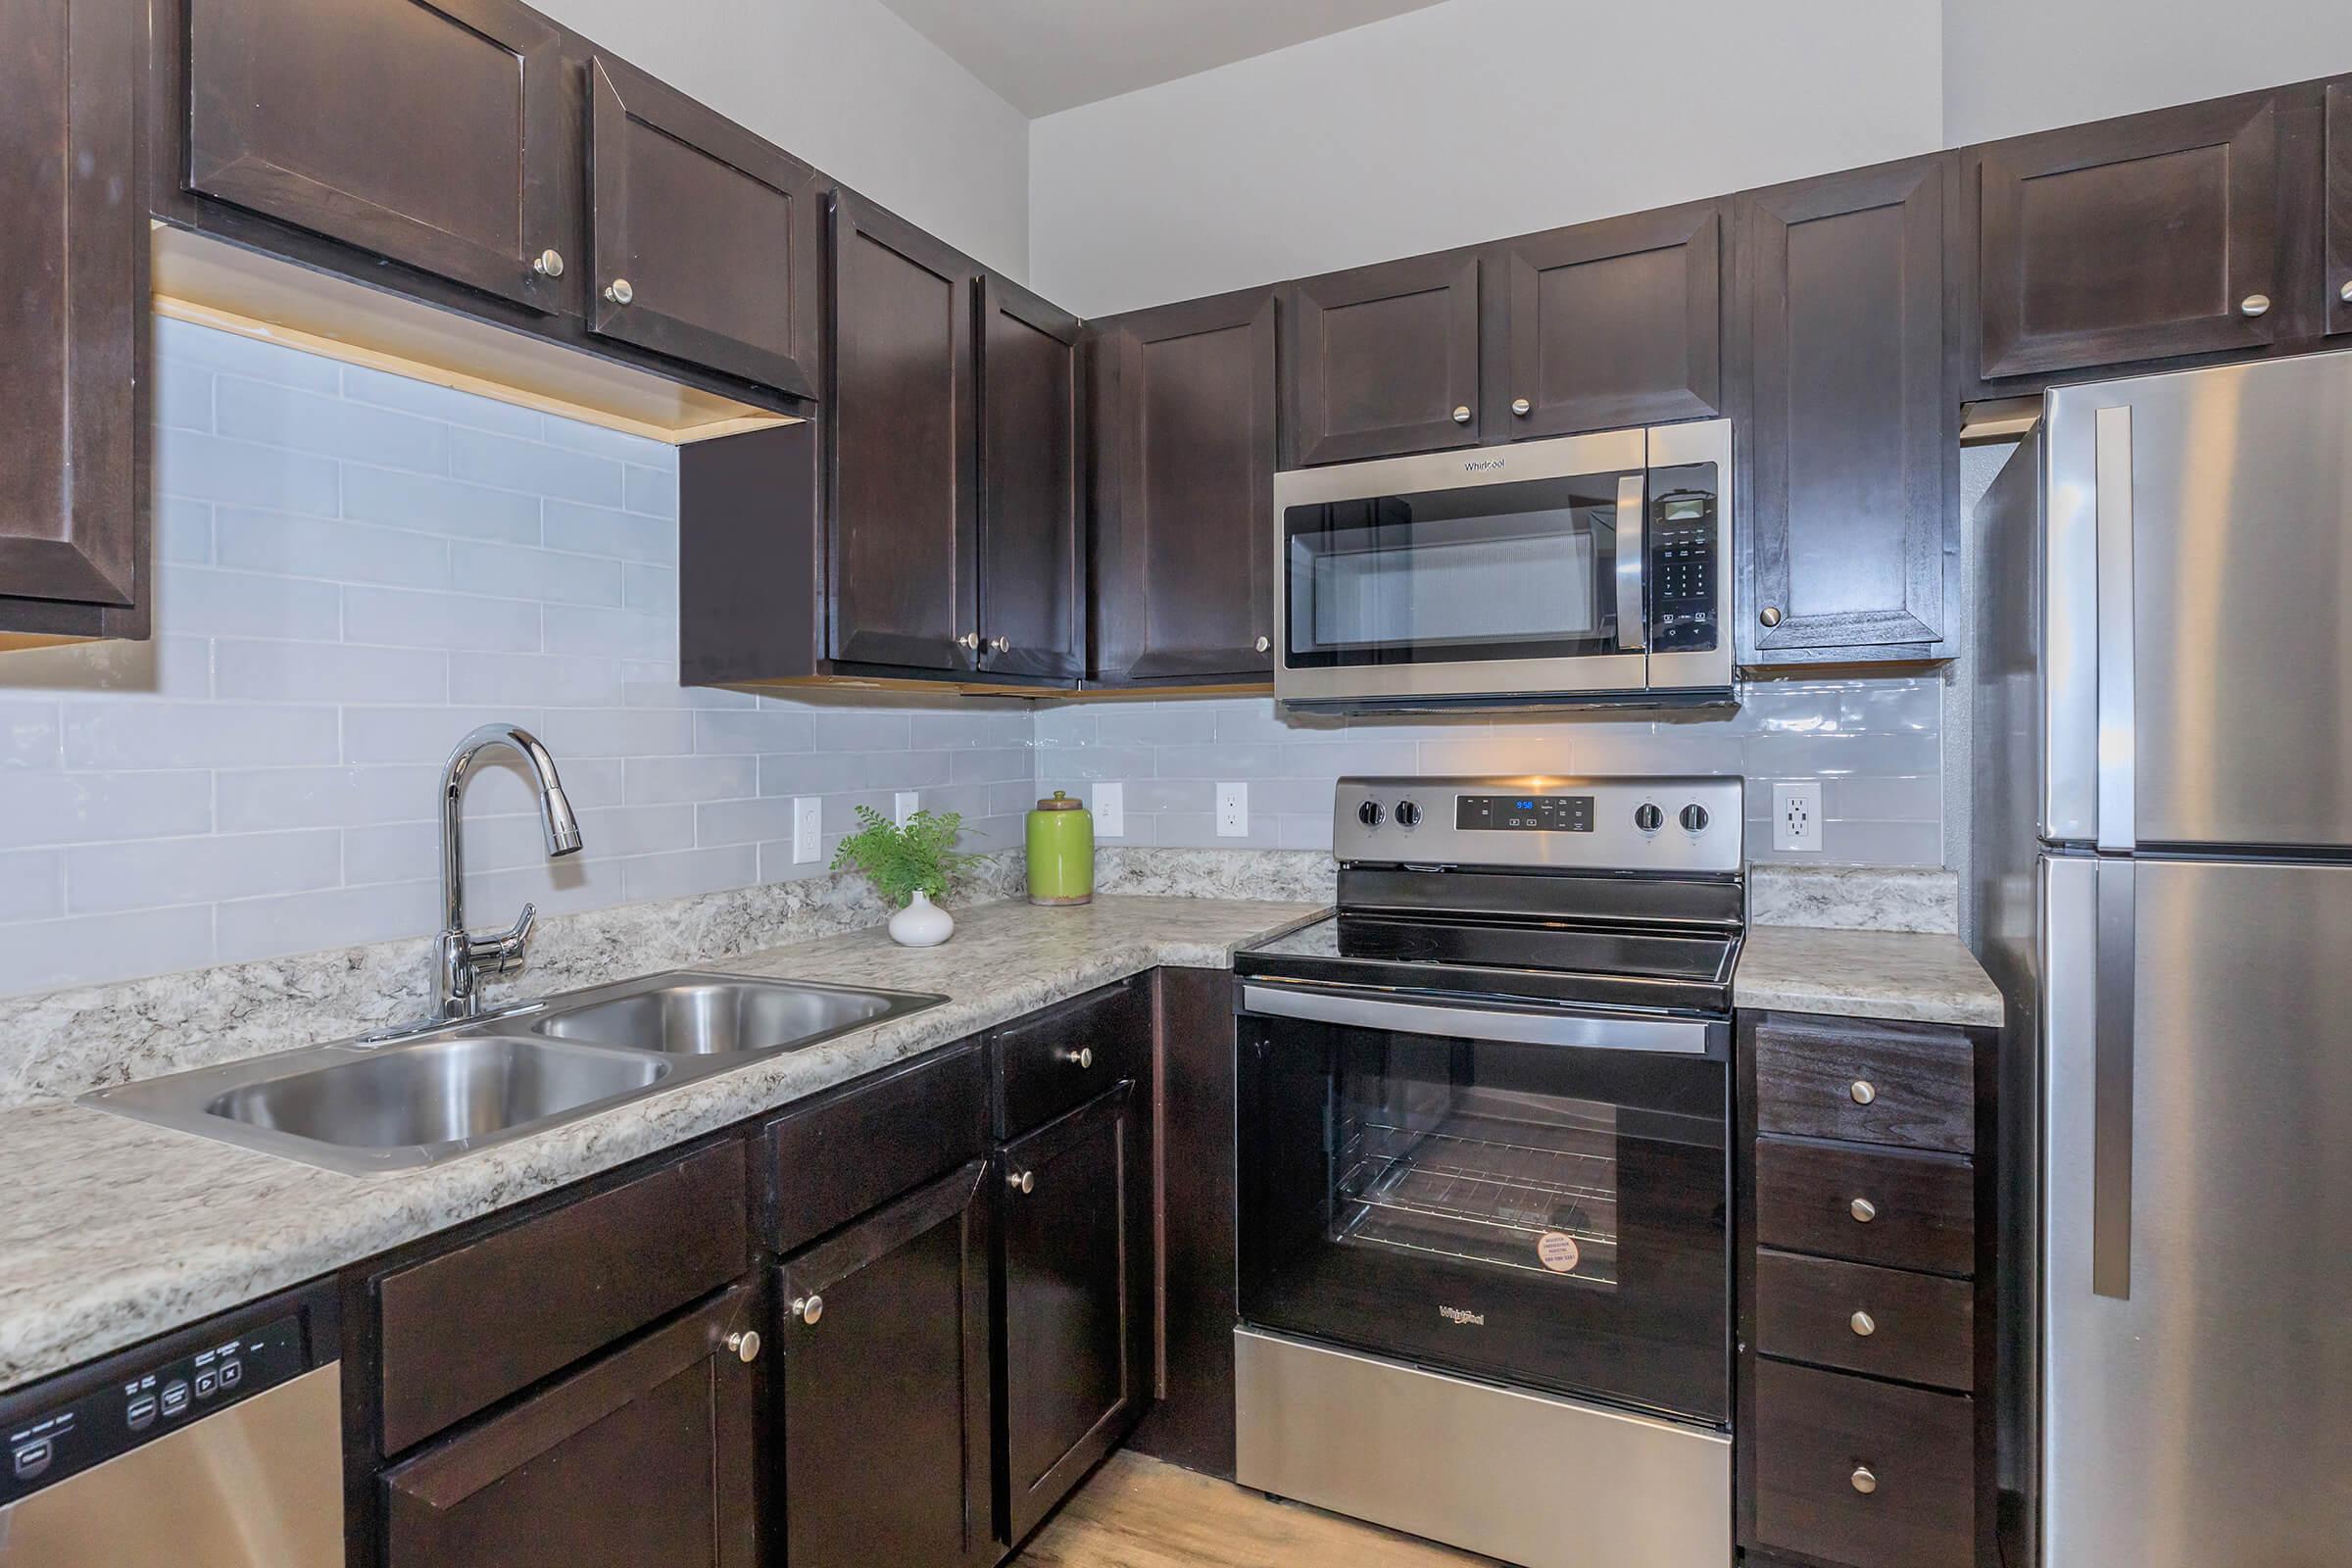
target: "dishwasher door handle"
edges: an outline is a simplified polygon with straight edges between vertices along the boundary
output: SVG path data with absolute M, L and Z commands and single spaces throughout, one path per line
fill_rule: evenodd
M 1431 1036 L 1509 1043 L 1700 1055 L 1709 1053 L 1711 1025 L 1699 1019 L 1627 1017 L 1372 997 L 1360 993 L 1255 981 L 1244 983 L 1242 1005 L 1244 1012 Z

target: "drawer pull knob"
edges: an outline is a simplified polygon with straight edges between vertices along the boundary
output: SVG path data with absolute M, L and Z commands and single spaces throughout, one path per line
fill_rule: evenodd
M 726 1337 L 725 1344 L 727 1348 L 736 1354 L 740 1361 L 748 1364 L 756 1360 L 760 1350 L 761 1341 L 757 1331 L 746 1330 L 731 1333 Z
M 1521 397 L 1513 400 L 1510 407 L 1514 416 L 1523 417 L 1529 415 L 1532 409 L 1532 404 L 1527 398 Z
M 2240 307 L 2241 314 L 2250 318 L 2260 317 L 2268 313 L 2273 303 L 2268 295 L 2260 293 L 2248 294 L 2241 302 Z
M 1455 423 L 1465 425 L 1470 422 L 1473 416 L 1470 408 L 1466 405 L 1458 405 L 1451 411 L 1451 417 Z
M 603 291 L 606 298 L 617 306 L 628 306 L 633 302 L 634 296 L 633 286 L 626 278 L 614 278 Z
M 1035 1183 L 1035 1175 L 1033 1170 L 1025 1170 L 1018 1173 L 1007 1173 L 1007 1186 L 1013 1191 L 1022 1195 L 1028 1195 L 1034 1191 Z
M 1855 1336 L 1867 1338 L 1875 1334 L 1876 1328 L 1875 1319 L 1865 1310 L 1856 1310 L 1850 1317 L 1849 1324 Z
M 1871 1200 L 1865 1198 L 1856 1198 L 1849 1202 L 1849 1213 L 1856 1222 L 1866 1224 L 1874 1220 L 1878 1213 L 1877 1205 Z
M 813 1326 L 820 1320 L 824 1307 L 821 1295 L 812 1293 L 806 1297 L 795 1298 L 791 1304 L 792 1315 L 807 1325 Z
M 1094 1063 L 1094 1057 L 1091 1048 L 1083 1047 L 1067 1054 L 1067 1059 L 1082 1070 L 1091 1069 Z
M 1869 1080 L 1856 1079 L 1849 1088 L 1850 1097 L 1857 1105 L 1871 1105 L 1878 1096 L 1875 1087 Z
M 1856 1492 L 1867 1495 L 1876 1493 L 1879 1484 L 1876 1475 L 1867 1465 L 1855 1467 L 1849 1478 L 1852 1486 Z
M 565 260 L 559 251 L 550 248 L 542 251 L 533 263 L 533 270 L 537 274 L 550 278 L 560 278 L 565 270 Z

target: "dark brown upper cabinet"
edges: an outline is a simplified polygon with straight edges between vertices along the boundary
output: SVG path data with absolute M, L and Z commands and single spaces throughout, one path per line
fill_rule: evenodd
M 535 11 L 502 0 L 187 0 L 187 188 L 540 311 L 564 309 L 578 293 L 562 280 L 572 266 L 578 216 L 562 201 L 565 165 L 578 156 L 578 121 L 566 111 L 561 31 Z
M 1740 449 L 1745 453 L 1740 656 L 1748 664 L 1921 660 L 1940 657 L 1954 611 L 1958 515 L 1957 411 L 1947 374 L 1943 224 L 1955 161 L 1948 153 L 1749 192 L 1739 201 L 1740 298 L 1752 388 Z
M 755 1568 L 759 1547 L 757 1420 L 758 1372 L 741 1351 L 759 1327 L 756 1291 L 738 1285 L 405 1461 L 381 1476 L 385 1568 L 473 1568 L 486 1563 L 702 1564 L 710 1568 Z
M 1020 1542 L 1131 1427 L 1151 1396 L 1152 1271 L 1148 1111 L 1130 1081 L 1004 1148 L 1002 1158 L 1005 1184 L 1002 1243 L 1002 1298 L 1006 1331 L 1003 1409 L 1009 1541 Z
M 977 580 L 977 420 L 973 300 L 979 271 L 974 263 L 904 220 L 843 191 L 834 196 L 828 435 L 828 555 L 830 653 L 838 662 L 924 672 L 967 673 L 976 668 L 979 648 Z
M 1091 343 L 1096 439 L 1091 557 L 1094 677 L 1102 684 L 1263 683 L 1271 674 L 1272 479 L 1276 459 L 1276 301 L 1273 289 L 1254 289 L 1145 311 L 1106 320 Z
M 817 392 L 824 210 L 823 185 L 812 170 L 698 102 L 615 59 L 600 55 L 590 64 L 590 330 L 806 398 Z
M 0 0 L 0 408 L 8 412 L 0 430 L 0 649 L 79 637 L 147 637 L 149 630 L 148 246 L 144 217 L 144 103 L 135 86 L 145 63 L 145 12 L 104 0 Z
M 2325 215 L 2327 261 L 2325 279 L 2326 330 L 2330 334 L 2352 332 L 2352 79 L 2328 83 L 2325 91 Z
M 1292 467 L 1474 445 L 1479 441 L 1479 272 L 1475 254 L 1447 253 L 1380 264 L 1291 283 L 1282 288 L 1285 465 Z
M 1086 626 L 1083 536 L 1085 411 L 1078 318 L 991 273 L 979 282 L 980 339 L 979 378 L 980 439 L 979 600 L 980 664 L 988 674 L 1072 681 L 1084 674 Z
M 1489 439 L 1515 440 L 1715 416 L 1722 412 L 1722 209 L 1713 201 L 1604 220 L 1508 241 L 1492 252 L 1489 290 L 1499 331 L 1490 333 L 1485 405 Z
M 776 1276 L 782 1356 L 775 1411 L 782 1454 L 770 1461 L 783 1500 L 783 1568 L 954 1568 L 994 1563 L 999 1555 L 992 1483 L 994 1460 L 989 1161 L 978 1160 L 845 1228 L 785 1263 Z
M 2049 376 L 2151 361 L 2259 349 L 2291 334 L 2307 313 L 2290 295 L 2301 270 L 2284 250 L 2286 205 L 2305 184 L 2282 165 L 2281 122 L 2291 95 L 2266 91 L 2032 134 L 1968 150 L 1963 179 L 1973 206 L 1978 331 L 1973 348 L 1979 381 Z

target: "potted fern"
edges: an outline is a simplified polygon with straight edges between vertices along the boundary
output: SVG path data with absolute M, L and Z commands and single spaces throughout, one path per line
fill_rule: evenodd
M 832 869 L 854 868 L 864 875 L 884 901 L 897 910 L 887 924 L 891 937 L 903 946 L 928 947 L 947 941 L 954 931 L 954 918 L 932 901 L 945 896 L 952 880 L 972 857 L 953 851 L 961 827 L 959 812 L 936 814 L 924 809 L 912 812 L 904 824 L 896 824 L 873 807 L 857 807 L 860 828 L 841 841 Z

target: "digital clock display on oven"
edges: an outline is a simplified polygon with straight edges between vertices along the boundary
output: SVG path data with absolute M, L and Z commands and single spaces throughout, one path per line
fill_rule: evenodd
M 1456 829 L 1584 832 L 1593 831 L 1593 798 L 1590 796 L 1464 795 L 1456 796 Z

